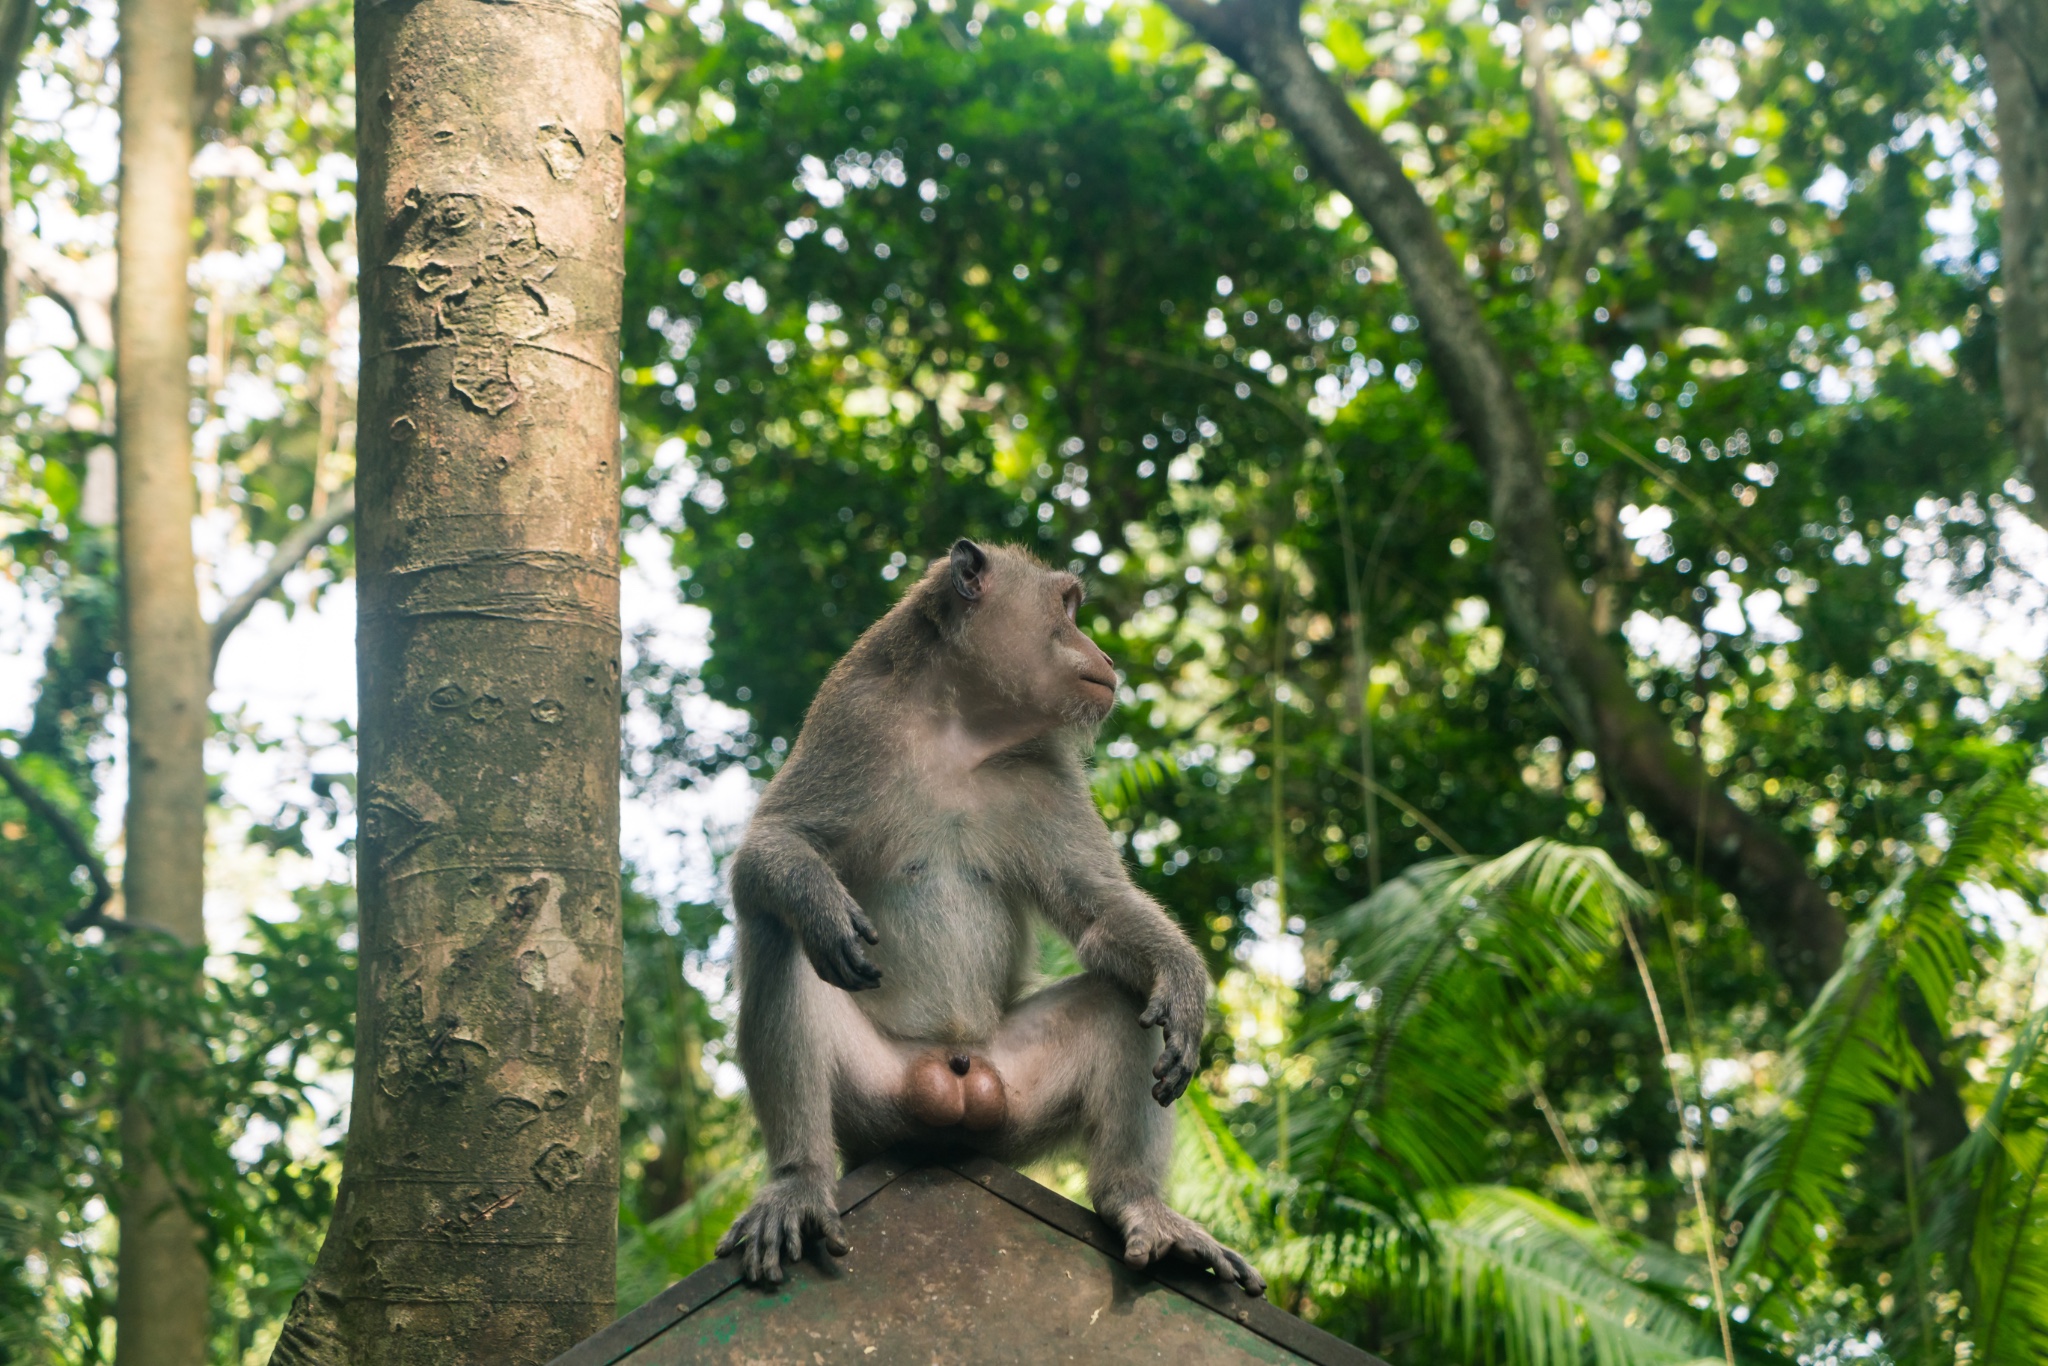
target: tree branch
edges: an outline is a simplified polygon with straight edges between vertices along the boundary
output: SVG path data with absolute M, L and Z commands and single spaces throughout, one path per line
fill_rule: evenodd
M 1403 172 L 1398 159 L 1313 62 L 1301 37 L 1295 0 L 1165 0 L 1174 13 L 1250 72 L 1318 170 L 1342 190 L 1393 256 L 1419 319 L 1438 385 L 1489 479 L 1497 580 L 1506 615 L 1548 672 L 1574 735 L 1594 751 L 1607 775 L 1676 847 L 1702 846 L 1707 872 L 1737 895 L 1778 971 L 1810 998 L 1839 963 L 1846 936 L 1845 919 L 1782 839 L 1705 780 L 1697 756 L 1679 746 L 1660 714 L 1636 698 L 1620 656 L 1592 628 L 1590 608 L 1565 553 L 1533 417 L 1434 216 Z
M 1172 12 L 1251 75 L 1316 170 L 1343 192 L 1393 257 L 1423 334 L 1431 369 L 1462 436 L 1488 477 L 1490 518 L 1496 530 L 1494 569 L 1503 614 L 1548 676 L 1568 728 L 1596 756 L 1604 782 L 1674 847 L 1697 849 L 1704 874 L 1737 897 L 1748 924 L 1778 973 L 1809 1001 L 1840 965 L 1848 931 L 1842 910 L 1809 874 L 1800 855 L 1764 821 L 1739 808 L 1711 778 L 1696 750 L 1682 748 L 1661 714 L 1637 698 L 1622 657 L 1594 627 L 1589 603 L 1565 552 L 1535 422 L 1468 282 L 1433 215 L 1387 145 L 1354 109 L 1341 88 L 1314 64 L 1299 27 L 1300 0 L 1162 0 Z M 1951 1146 L 1969 1131 L 1957 1093 L 1940 1061 L 1940 1039 L 1916 1039 L 1937 1081 L 1913 1097 L 1926 1132 Z
M 115 925 L 126 928 L 120 921 L 108 922 L 102 913 L 114 894 L 103 863 L 82 830 L 32 782 L 20 770 L 12 760 L 0 753 L 0 779 L 31 814 L 51 829 L 78 865 L 86 870 L 92 887 L 87 903 L 65 920 L 65 928 L 75 933 L 89 925 Z
M 36 234 L 15 234 L 10 228 L 6 230 L 7 252 L 21 279 L 64 309 L 80 339 L 93 348 L 110 352 L 114 345 L 111 306 L 116 280 L 114 256 L 105 253 L 80 262 L 48 246 Z
M 1548 27 L 1540 15 L 1541 0 L 1524 0 L 1526 15 L 1522 21 L 1523 53 L 1532 117 L 1544 144 L 1544 153 L 1565 206 L 1559 250 L 1553 264 L 1552 287 L 1576 323 L 1577 304 L 1584 291 L 1584 273 L 1592 248 L 1592 233 L 1584 189 L 1579 180 L 1573 155 L 1565 138 L 1550 85 Z
M 210 645 L 209 672 L 217 663 L 226 641 L 260 601 L 277 589 L 287 575 L 338 526 L 352 517 L 355 510 L 355 488 L 351 484 L 335 495 L 323 513 L 309 519 L 281 541 L 256 581 L 227 603 L 209 627 Z

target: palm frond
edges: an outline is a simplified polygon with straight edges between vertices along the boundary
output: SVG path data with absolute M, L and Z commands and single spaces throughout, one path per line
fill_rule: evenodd
M 1304 1154 L 1321 1151 L 1332 1174 L 1354 1163 L 1353 1174 L 1393 1189 L 1452 1185 L 1469 1178 L 1486 1160 L 1480 1144 L 1505 1076 L 1490 1040 L 1490 1023 L 1506 1015 L 1505 978 L 1495 969 L 1463 974 L 1457 970 L 1493 939 L 1490 906 L 1472 897 L 1452 897 L 1450 889 L 1469 869 L 1462 860 L 1424 866 L 1390 884 L 1344 917 L 1337 951 L 1340 973 L 1325 1002 L 1311 1003 L 1302 1020 L 1300 1048 L 1318 1057 L 1318 1072 L 1342 1077 L 1355 1068 L 1346 1106 L 1304 1110 L 1295 1148 Z M 1458 1067 L 1440 1066 L 1446 1056 L 1459 1059 Z
M 1931 1173 L 1928 1219 L 1920 1241 L 1909 1252 L 1909 1262 L 1920 1286 L 1929 1285 L 1938 1258 L 1961 1270 L 1974 1361 L 1993 1366 L 2048 1360 L 2048 1007 L 2036 1012 L 2020 1030 L 1983 1113 L 1964 1142 Z M 1910 1317 L 1902 1322 L 1901 1342 L 1912 1340 L 1917 1327 Z
M 1176 1126 L 1177 1144 L 1192 1150 L 1176 1160 L 1176 1169 L 1191 1176 L 1189 1195 L 1181 1203 L 1194 1216 L 1213 1228 L 1226 1228 L 1239 1237 L 1250 1235 L 1261 1223 L 1259 1215 L 1268 1204 L 1262 1172 L 1218 1110 L 1206 1087 L 1198 1081 L 1183 1094 L 1182 1103 L 1193 1122 Z
M 1356 1199 L 1386 1207 L 1385 1193 L 1451 1187 L 1470 1180 L 1487 1164 L 1486 1134 L 1544 1026 L 1519 1011 L 1540 992 L 1590 975 L 1613 952 L 1618 917 L 1646 897 L 1602 852 L 1537 839 L 1493 860 L 1448 859 L 1417 866 L 1345 912 L 1335 927 L 1334 961 L 1341 965 L 1329 990 L 1304 1010 L 1300 1046 L 1318 1059 L 1318 1074 L 1344 1092 L 1343 1104 L 1301 1107 L 1294 1148 L 1320 1162 L 1324 1181 L 1348 1182 Z
M 1262 1168 L 1246 1150 L 1204 1086 L 1198 1081 L 1181 1097 L 1182 1119 L 1177 1125 L 1171 1194 L 1173 1206 L 1204 1224 L 1214 1235 L 1245 1253 L 1275 1285 L 1290 1281 L 1299 1285 L 1312 1266 L 1326 1259 L 1312 1255 L 1309 1241 L 1291 1231 L 1267 1168 Z
M 1977 1350 L 1972 1360 L 1984 1366 L 2032 1366 L 2048 1359 L 2048 1106 L 2038 1091 L 2031 1091 L 2025 1129 L 2005 1134 L 1978 1196 L 1976 1225 L 1970 1248 L 1971 1334 Z
M 1748 1222 L 1734 1263 L 1739 1274 L 1765 1267 L 1786 1273 L 1809 1265 L 1819 1228 L 1833 1221 L 1835 1202 L 1847 1186 L 1844 1170 L 1870 1135 L 1874 1108 L 1889 1102 L 1916 1059 L 1900 1027 L 1884 920 L 1880 916 L 1858 927 L 1840 968 L 1787 1042 L 1797 1070 L 1784 1103 L 1764 1126 L 1728 1201 Z
M 1710 1286 L 1704 1265 L 1655 1242 L 1615 1235 L 1531 1192 L 1499 1185 L 1461 1186 L 1419 1194 L 1411 1217 L 1390 1217 L 1385 1209 L 1353 1206 L 1354 1218 L 1318 1233 L 1299 1232 L 1260 1214 L 1274 1207 L 1269 1177 L 1238 1144 L 1220 1113 L 1204 1096 L 1182 1128 L 1175 1192 L 1177 1204 L 1244 1249 L 1277 1285 L 1291 1281 L 1323 1301 L 1353 1293 L 1387 1300 L 1446 1353 L 1466 1361 L 1498 1361 L 1508 1366 L 1656 1366 L 1719 1359 L 1716 1340 L 1701 1309 Z
M 1163 750 L 1148 750 L 1123 758 L 1114 758 L 1098 765 L 1090 776 L 1091 790 L 1097 807 L 1114 807 L 1128 811 L 1148 793 L 1176 780 L 1180 775 L 1178 764 L 1170 752 Z
M 1663 1247 L 1618 1237 L 1531 1192 L 1503 1186 L 1472 1186 L 1433 1195 L 1426 1203 L 1430 1243 L 1402 1260 L 1399 1278 L 1390 1282 L 1443 1348 L 1470 1360 L 1500 1360 L 1507 1366 L 1578 1366 L 1589 1359 L 1599 1366 L 1654 1366 L 1719 1359 L 1718 1342 L 1683 1296 L 1703 1296 L 1707 1285 L 1705 1268 Z
M 1936 1258 L 1966 1255 L 1976 1222 L 1977 1197 L 1992 1163 L 1996 1160 L 2015 1098 L 2021 1096 L 2048 1053 L 2048 1007 L 2042 1008 L 2021 1027 L 1982 1114 L 1964 1141 L 1929 1171 L 1921 1238 L 1909 1252 L 1909 1261 L 1916 1274 L 1926 1275 Z
M 1765 1125 L 1729 1200 L 1748 1222 L 1736 1260 L 1738 1270 L 1784 1276 L 1809 1270 L 1849 1180 L 1846 1175 L 1871 1133 L 1874 1111 L 1926 1080 L 1926 1065 L 1905 1032 L 1902 990 L 1909 982 L 1945 1034 L 1955 991 L 1980 976 L 1970 927 L 1957 902 L 1964 887 L 1973 882 L 2035 890 L 2041 877 L 2028 858 L 2048 820 L 2048 798 L 2030 782 L 2024 767 L 2008 764 L 1995 769 L 1966 795 L 1948 846 L 1937 859 L 1905 870 L 1853 934 L 1842 964 L 1788 1040 L 1794 1075 L 1783 1106 Z

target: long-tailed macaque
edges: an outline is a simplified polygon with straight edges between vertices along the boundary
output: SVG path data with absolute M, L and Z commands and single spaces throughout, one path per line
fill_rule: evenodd
M 748 1279 L 776 1283 L 810 1237 L 842 1256 L 849 1246 L 833 1202 L 837 1154 L 855 1163 L 899 1146 L 956 1147 L 1017 1164 L 1069 1144 L 1084 1147 L 1094 1208 L 1124 1236 L 1126 1262 L 1138 1267 L 1175 1253 L 1258 1295 L 1265 1281 L 1244 1259 L 1163 1201 L 1173 1104 L 1197 1064 L 1209 985 L 1204 963 L 1181 930 L 1132 882 L 1090 795 L 1085 766 L 1095 732 L 1115 703 L 1114 666 L 1075 624 L 1082 584 L 1017 549 L 961 541 L 835 666 L 811 707 L 793 751 L 765 793 L 731 871 L 738 926 L 738 1053 L 771 1158 L 771 1176 L 719 1245 L 721 1255 L 741 1247 Z M 1032 992 L 1036 915 L 1071 940 L 1084 973 Z

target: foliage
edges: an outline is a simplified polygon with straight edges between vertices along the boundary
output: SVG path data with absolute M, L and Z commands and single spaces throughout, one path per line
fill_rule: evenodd
M 1418 180 L 1528 394 L 1551 457 L 1564 539 L 1632 683 L 1743 806 L 1774 822 L 1857 926 L 1841 971 L 1810 1006 L 1771 977 L 1734 903 L 1633 815 L 1558 719 L 1546 680 L 1497 621 L 1483 478 L 1451 429 L 1392 261 L 1277 129 L 1252 86 L 1153 7 L 630 5 L 626 512 L 636 550 L 660 552 L 713 633 L 702 665 L 637 669 L 629 773 L 713 795 L 780 762 L 822 672 L 956 534 L 1015 540 L 1087 576 L 1086 627 L 1127 672 L 1098 760 L 1096 795 L 1144 886 L 1173 910 L 1217 971 L 1221 1014 L 1180 1128 L 1179 1198 L 1260 1258 L 1289 1304 L 1396 1361 L 1675 1362 L 1723 1354 L 1707 1256 L 1721 1256 L 1738 1360 L 2026 1361 L 2048 1352 L 2046 1017 L 2037 999 L 2039 676 L 1952 610 L 2024 598 L 2026 535 L 1998 421 L 1996 167 L 1972 9 L 1958 0 L 1494 4 L 1446 0 L 1306 8 L 1313 50 Z M 349 848 L 349 781 L 327 772 L 262 803 L 222 791 L 215 844 L 301 890 L 294 919 L 249 916 L 245 883 L 220 884 L 247 938 L 215 945 L 202 992 L 175 986 L 193 964 L 141 941 L 66 930 L 80 874 L 9 796 L 0 806 L 0 1360 L 102 1360 L 110 1351 L 112 1114 L 133 1087 L 191 1088 L 204 1121 L 164 1137 L 196 1182 L 218 1274 L 217 1357 L 259 1358 L 322 1226 L 339 1129 L 329 1082 L 350 1060 L 350 900 L 296 859 Z M 325 4 L 203 55 L 196 391 L 209 591 L 227 587 L 353 472 L 352 78 L 343 9 Z M 17 316 L 0 423 L 0 570 L 48 625 L 38 693 L 8 754 L 88 834 L 115 779 L 118 584 L 98 485 L 115 402 L 107 347 L 112 10 L 50 4 L 10 139 Z M 723 923 L 707 889 L 659 898 L 629 884 L 621 1296 L 629 1304 L 695 1264 L 753 1180 L 753 1135 L 730 1069 Z M 228 712 L 216 754 L 298 757 L 322 743 Z M 1914 1116 L 1916 1087 L 1952 1087 L 1973 1124 L 1951 1152 Z M 1529 87 L 1528 42 L 1548 42 L 1547 82 L 1570 164 L 1554 165 Z M 288 611 L 315 608 L 352 565 L 346 536 L 295 582 Z M 139 1018 L 180 1044 L 146 1069 L 123 1063 L 117 1040 Z M 1908 1041 L 1920 1029 L 1944 1042 L 1939 1076 Z M 711 700 L 745 715 L 731 734 L 703 722 Z
M 631 1231 L 621 1271 L 622 1303 L 645 1298 L 662 1286 L 645 1287 L 645 1271 L 627 1265 L 643 1254 L 663 1266 L 702 1250 L 700 1221 L 751 1192 L 750 1178 L 735 1195 L 731 1182 L 752 1150 L 754 1135 L 743 1097 L 721 1092 L 706 1063 L 727 1043 L 727 1025 L 692 980 L 694 965 L 701 964 L 724 920 L 716 907 L 686 904 L 664 908 L 629 882 L 624 898 L 626 957 L 624 1072 L 621 1147 L 626 1169 L 621 1222 Z M 685 1207 L 698 1211 L 695 1215 L 676 1213 Z M 709 1234 L 714 1243 L 723 1226 Z
M 261 1357 L 325 1224 L 332 1188 L 354 1003 L 353 894 L 299 869 L 232 933 L 201 960 L 143 937 L 64 925 L 81 904 L 83 877 L 48 828 L 0 793 L 0 1053 L 0 1360 L 93 1362 L 111 1357 L 118 1109 L 124 1097 L 189 1096 L 188 1122 L 157 1134 L 164 1156 L 185 1175 L 216 1274 L 215 1359 Z M 27 778 L 90 837 L 118 784 L 119 590 L 111 522 L 114 8 L 46 3 L 10 127 L 9 362 L 0 410 L 0 569 L 14 602 L 49 624 L 26 638 L 43 665 L 19 734 L 0 739 Z M 353 345 L 349 59 L 344 8 L 328 5 L 199 56 L 199 244 L 193 337 L 200 548 L 209 607 L 250 577 L 262 552 L 350 476 Z M 301 848 L 307 810 L 244 812 L 224 793 L 216 855 L 246 843 Z M 350 566 L 347 543 L 320 549 L 288 608 L 311 603 Z M 283 745 L 229 717 L 222 738 L 236 749 Z M 324 825 L 341 809 L 316 776 L 310 819 Z M 161 1047 L 140 1057 L 123 1051 L 125 1032 L 148 1028 Z
M 751 1200 L 764 1163 L 757 1152 L 712 1174 L 691 1196 L 646 1223 L 624 1218 L 626 1228 L 619 1254 L 619 1307 L 622 1313 L 643 1303 L 713 1259 L 718 1241 Z
M 1872 1132 L 1874 1112 L 1929 1081 L 1924 1063 L 1907 1035 L 1907 1011 L 1916 1005 L 1932 1014 L 1936 1027 L 1947 1033 L 1954 994 L 1979 974 L 1969 923 L 1957 910 L 1965 885 L 2007 886 L 2039 895 L 2041 875 L 2033 863 L 2048 810 L 2028 773 L 2008 768 L 1984 778 L 1965 798 L 1951 842 L 1933 862 L 1903 869 L 1893 888 L 1858 929 L 1841 968 L 1787 1041 L 1797 1069 L 1781 1109 L 1764 1130 L 1729 1201 L 1749 1219 L 1738 1261 L 1781 1276 L 1806 1272 L 1854 1160 Z
M 1715 1354 L 1696 1308 L 1708 1279 L 1699 1264 L 1657 1244 L 1577 1216 L 1531 1190 L 1471 1183 L 1493 1167 L 1487 1137 L 1556 1047 L 1546 1023 L 1555 1000 L 1588 986 L 1620 946 L 1618 917 L 1643 911 L 1648 897 L 1598 852 L 1538 841 L 1497 860 L 1453 859 L 1416 866 L 1346 913 L 1331 986 L 1303 1011 L 1294 1045 L 1311 1065 L 1286 1097 L 1237 1103 L 1227 1130 L 1217 1110 L 1204 1105 L 1204 1121 L 1217 1135 L 1205 1179 L 1271 1211 L 1266 1219 L 1297 1237 L 1282 1255 L 1298 1296 L 1341 1307 L 1352 1297 L 1394 1311 L 1446 1351 L 1522 1364 L 1577 1360 L 1584 1351 L 1601 1362 L 1676 1361 Z
M 1398 1263 L 1381 1273 L 1388 1286 L 1409 1297 L 1416 1317 L 1470 1356 L 1543 1366 L 1581 1361 L 1588 1351 L 1600 1365 L 1710 1359 L 1717 1355 L 1710 1334 L 1702 1332 L 1695 1313 L 1673 1301 L 1675 1290 L 1700 1290 L 1701 1274 L 1656 1246 L 1618 1238 L 1528 1192 L 1502 1187 L 1470 1187 L 1431 1199 L 1430 1247 L 1413 1271 Z M 1496 1350 L 1487 1340 L 1498 1334 L 1504 1345 Z
M 296 920 L 252 923 L 252 944 L 210 973 L 204 993 L 192 991 L 199 956 L 143 935 L 70 934 L 60 924 L 76 904 L 61 881 L 57 899 L 0 901 L 0 930 L 10 947 L 0 997 L 7 1051 L 0 1077 L 0 1221 L 8 1251 L 0 1286 L 9 1327 L 5 1359 L 95 1361 L 111 1356 L 112 1250 L 101 1223 L 118 1187 L 117 1111 L 123 1097 L 184 1098 L 188 1106 L 164 1105 L 157 1113 L 193 1116 L 156 1136 L 163 1159 L 185 1174 L 225 1303 L 217 1351 L 240 1360 L 263 1327 L 281 1315 L 302 1278 L 302 1249 L 324 1225 L 332 1200 L 335 1134 L 321 1131 L 338 1107 L 327 1086 L 352 1063 L 353 895 L 347 888 L 323 887 L 300 894 Z M 157 1042 L 146 1058 L 122 1047 L 127 1031 L 139 1023 Z
M 1937 1151 L 1899 1145 L 1900 1091 L 1922 1081 L 1903 1033 L 1920 1011 L 1952 1040 L 1952 1065 L 2005 1048 L 2026 951 L 1970 908 L 2000 887 L 2034 905 L 2027 779 L 2040 726 L 2037 685 L 1950 644 L 1922 606 L 1999 582 L 2020 496 L 1996 433 L 1990 257 L 1955 205 L 1990 212 L 1987 132 L 1967 13 L 1949 4 L 1902 5 L 1872 25 L 1823 0 L 1789 7 L 1554 7 L 1523 28 L 1474 3 L 1309 9 L 1309 36 L 1434 204 L 1550 439 L 1565 538 L 1634 684 L 1743 806 L 1776 822 L 1859 926 L 1858 948 L 1820 1006 L 1804 1012 L 1769 975 L 1731 900 L 1634 818 L 1564 732 L 1540 675 L 1494 622 L 1480 475 L 1451 437 L 1389 261 L 1276 132 L 1245 82 L 1151 10 L 888 10 L 831 2 L 752 15 L 641 13 L 629 315 L 629 516 L 670 532 L 674 564 L 717 632 L 694 686 L 749 713 L 751 733 L 696 763 L 773 771 L 824 668 L 954 534 L 1012 537 L 1085 571 L 1095 604 L 1083 620 L 1128 673 L 1122 708 L 1104 734 L 1097 795 L 1147 886 L 1178 913 L 1224 979 L 1190 1200 L 1294 1283 L 1298 1304 L 1387 1353 L 1675 1360 L 1721 1352 L 1704 1254 L 1741 1247 L 1728 1327 L 1740 1356 L 1826 1352 L 1879 1326 L 1889 1347 L 1954 1340 L 1976 1320 L 1928 1277 L 1970 1264 L 1968 1233 L 1935 1248 Z M 1529 100 L 1523 43 L 1543 40 L 1572 166 L 1550 166 Z M 1831 1029 L 1875 1060 L 1860 1091 L 1824 1050 Z M 1675 1319 L 1602 1317 L 1621 1291 L 1652 1294 Z M 1500 1246 L 1543 1245 L 1542 1288 Z M 1672 1272 L 1616 1281 L 1624 1248 Z M 1438 860 L 1458 847 L 1520 851 L 1505 861 Z M 2027 1153 L 1997 1158 L 2023 1201 Z M 1644 945 L 1646 979 L 1619 938 L 1624 919 Z

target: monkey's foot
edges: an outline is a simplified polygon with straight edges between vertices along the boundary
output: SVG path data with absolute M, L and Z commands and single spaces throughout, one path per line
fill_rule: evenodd
M 987 1060 L 960 1050 L 936 1050 L 912 1062 L 905 1082 L 904 1101 L 909 1114 L 919 1123 L 935 1128 L 966 1127 L 969 1131 L 984 1132 L 1000 1127 L 1007 1117 L 1007 1096 L 1004 1084 Z
M 832 1183 L 801 1176 L 789 1176 L 773 1179 L 758 1190 L 750 1207 L 735 1221 L 716 1248 L 720 1257 L 742 1248 L 741 1271 L 750 1283 L 781 1284 L 784 1264 L 801 1260 L 805 1238 L 815 1236 L 834 1257 L 844 1256 L 851 1248 L 834 1202 Z
M 1267 1285 L 1262 1276 L 1242 1255 L 1220 1243 L 1199 1224 L 1171 1209 L 1160 1197 L 1144 1196 L 1105 1216 L 1125 1237 L 1124 1262 L 1141 1269 L 1169 1255 L 1212 1269 L 1221 1281 L 1238 1284 L 1250 1295 L 1262 1295 Z

